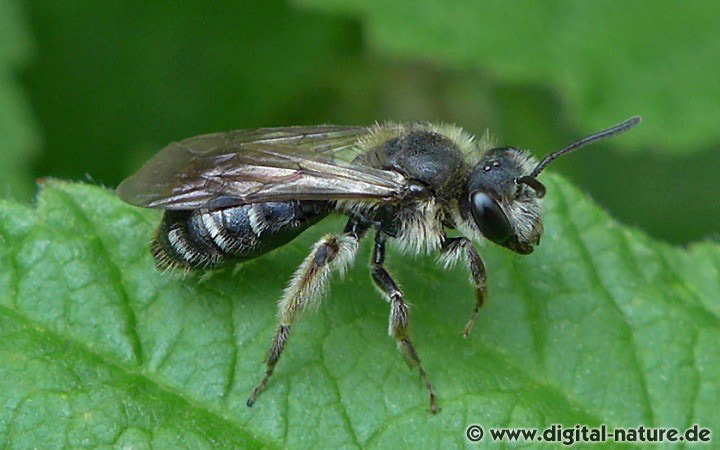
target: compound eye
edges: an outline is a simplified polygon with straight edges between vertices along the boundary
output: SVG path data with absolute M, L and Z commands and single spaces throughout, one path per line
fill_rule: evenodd
M 508 219 L 497 202 L 489 195 L 482 191 L 477 191 L 471 194 L 470 204 L 471 213 L 477 225 L 484 236 L 491 241 L 497 244 L 504 244 L 512 235 L 512 229 Z

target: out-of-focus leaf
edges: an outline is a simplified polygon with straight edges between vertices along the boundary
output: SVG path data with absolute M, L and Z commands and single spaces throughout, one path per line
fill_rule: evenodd
M 365 263 L 369 255 L 365 245 L 345 280 L 336 282 L 320 314 L 310 315 L 294 327 L 292 339 L 269 385 L 252 409 L 244 402 L 263 371 L 262 360 L 274 329 L 276 301 L 288 277 L 321 233 L 342 229 L 338 220 L 322 224 L 289 245 L 241 267 L 238 273 L 224 271 L 207 280 L 158 273 L 147 248 L 159 215 L 125 205 L 106 190 L 85 185 L 51 182 L 43 189 L 36 209 L 0 202 L 0 445 L 11 447 L 190 447 L 194 448 L 251 446 L 332 448 L 341 447 L 462 447 L 466 425 L 541 427 L 556 423 L 618 426 L 667 426 L 682 428 L 698 423 L 713 430 L 720 429 L 720 258 L 718 244 L 697 244 L 686 250 L 662 244 L 617 223 L 568 183 L 548 173 L 546 233 L 537 251 L 526 258 L 489 245 L 481 249 L 488 267 L 491 297 L 468 340 L 459 335 L 472 306 L 472 294 L 464 267 L 443 273 L 428 257 L 412 262 L 391 251 L 387 262 L 413 304 L 412 327 L 417 347 L 437 391 L 442 412 L 429 414 L 426 393 L 414 371 L 408 371 L 386 331 L 388 307 L 371 286 Z
M 313 13 L 294 11 L 281 0 L 254 2 L 221 2 L 210 5 L 206 2 L 138 3 L 131 6 L 121 1 L 72 1 L 37 0 L 28 4 L 39 55 L 25 77 L 48 144 L 36 168 L 37 175 L 79 179 L 87 174 L 103 183 L 113 185 L 133 171 L 154 152 L 169 142 L 197 134 L 248 127 L 299 124 L 327 121 L 327 117 L 319 114 L 324 105 L 322 96 L 308 96 L 308 92 L 324 93 L 328 77 L 356 49 L 356 29 L 350 20 Z
M 24 19 L 20 6 L 15 0 L 0 0 L 0 197 L 28 198 L 33 186 L 29 173 L 29 160 L 33 155 L 38 144 L 37 133 L 33 123 L 26 99 L 17 79 L 19 69 L 27 63 L 31 53 L 31 40 L 26 31 Z
M 547 84 L 560 94 L 565 103 L 564 114 L 584 132 L 595 131 L 628 115 L 641 114 L 648 124 L 627 140 L 631 149 L 650 148 L 671 153 L 693 152 L 718 142 L 717 118 L 720 114 L 720 86 L 716 75 L 720 70 L 720 4 L 710 0 L 691 2 L 672 0 L 659 3 L 651 0 L 628 2 L 617 0 L 594 2 L 525 0 L 509 4 L 505 1 L 443 0 L 397 1 L 372 0 L 294 0 L 298 4 L 326 11 L 341 12 L 361 18 L 370 46 L 392 59 L 421 59 L 452 67 L 481 68 L 498 82 Z
M 625 118 L 624 109 L 593 125 L 585 122 L 586 111 L 569 110 L 565 92 L 556 89 L 568 75 L 558 70 L 558 81 L 529 70 L 536 66 L 535 59 L 513 60 L 515 65 L 528 64 L 528 70 L 515 68 L 523 77 L 498 76 L 481 61 L 476 64 L 450 64 L 436 56 L 365 51 L 358 41 L 363 29 L 372 36 L 372 27 L 359 27 L 354 19 L 286 5 L 283 1 L 225 3 L 209 8 L 206 1 L 127 6 L 124 2 L 79 0 L 74 2 L 39 0 L 27 4 L 38 50 L 24 79 L 46 143 L 42 156 L 35 161 L 33 177 L 55 176 L 79 180 L 87 174 L 98 183 L 114 186 L 166 143 L 200 133 L 247 127 L 320 123 L 365 124 L 387 120 L 429 120 L 456 123 L 479 135 L 489 128 L 502 144 L 528 147 L 540 154 L 556 149 L 595 127 L 604 127 Z M 593 148 L 592 153 L 560 160 L 554 169 L 568 176 L 624 222 L 635 224 L 668 241 L 686 243 L 712 236 L 720 217 L 720 203 L 706 200 L 714 195 L 715 177 L 720 168 L 711 143 L 682 161 L 688 153 L 672 152 L 627 152 L 641 133 L 665 132 L 666 128 L 645 113 L 645 124 L 617 144 L 613 141 Z M 408 13 L 408 20 L 427 20 L 416 11 Z M 615 76 L 613 72 L 596 72 L 596 77 Z M 714 85 L 698 84 L 695 89 L 715 89 Z M 426 33 L 416 33 L 420 43 L 428 39 Z M 606 58 L 600 51 L 585 56 Z M 627 114 L 644 112 L 633 107 Z M 683 123 L 688 131 L 695 124 Z M 651 57 L 667 58 L 661 52 Z M 577 82 L 594 82 L 588 77 Z M 556 46 L 549 38 L 544 44 Z

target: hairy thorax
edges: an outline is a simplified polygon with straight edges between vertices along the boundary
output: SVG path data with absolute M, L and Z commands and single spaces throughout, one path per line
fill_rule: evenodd
M 464 155 L 474 149 L 472 141 L 468 139 L 448 138 L 447 133 L 458 133 L 454 127 L 439 128 L 428 125 L 416 125 L 408 128 L 400 127 L 394 129 L 394 136 L 381 135 L 375 141 L 372 137 L 362 144 L 368 149 L 359 156 L 357 161 L 380 169 L 397 171 L 422 187 L 422 192 L 412 193 L 395 205 L 385 205 L 371 213 L 374 219 L 383 223 L 384 230 L 394 237 L 400 249 L 415 253 L 436 251 L 440 246 L 444 235 L 443 228 L 453 223 L 450 219 L 457 207 L 455 199 L 466 183 L 470 170 Z

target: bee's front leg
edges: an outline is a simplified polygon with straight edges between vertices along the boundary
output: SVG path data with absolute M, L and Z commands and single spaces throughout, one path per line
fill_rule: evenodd
M 410 338 L 408 329 L 409 317 L 408 305 L 403 300 L 404 295 L 391 276 L 383 266 L 385 255 L 385 235 L 380 231 L 376 233 L 371 263 L 371 272 L 373 280 L 378 288 L 385 294 L 390 305 L 389 333 L 397 342 L 398 347 L 405 357 L 409 365 L 417 366 L 421 377 L 430 395 L 430 408 L 433 413 L 437 412 L 437 408 L 434 391 L 417 353 Z
M 479 310 L 483 305 L 487 297 L 487 286 L 486 271 L 484 263 L 471 240 L 465 237 L 458 237 L 456 238 L 447 238 L 443 241 L 441 255 L 446 264 L 450 264 L 464 253 L 472 278 L 475 287 L 476 295 L 476 304 L 462 335 L 467 338 L 471 330 Z

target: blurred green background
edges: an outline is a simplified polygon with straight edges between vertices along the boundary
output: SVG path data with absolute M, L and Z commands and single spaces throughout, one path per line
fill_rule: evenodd
M 0 195 L 30 201 L 35 179 L 49 176 L 88 181 L 114 187 L 166 143 L 201 133 L 240 128 L 324 123 L 370 124 L 376 121 L 428 120 L 453 122 L 479 135 L 489 128 L 502 144 L 529 148 L 541 155 L 585 134 L 639 113 L 645 120 L 640 128 L 627 135 L 595 146 L 557 163 L 552 169 L 567 176 L 621 220 L 669 242 L 685 243 L 717 236 L 720 219 L 720 126 L 720 7 L 716 2 L 612 1 L 594 3 L 563 1 L 478 2 L 469 0 L 441 1 L 332 0 L 212 2 L 31 1 L 0 0 Z

